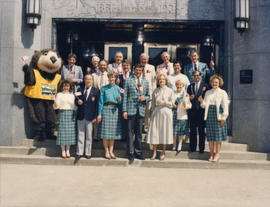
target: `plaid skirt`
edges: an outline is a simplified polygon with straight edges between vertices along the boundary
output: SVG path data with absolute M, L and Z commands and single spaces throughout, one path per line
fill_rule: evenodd
M 100 124 L 99 123 L 98 136 L 99 138 L 109 140 L 120 140 L 122 135 L 121 120 L 121 114 L 118 106 L 116 105 L 104 105 L 102 115 L 102 120 Z
M 225 122 L 223 127 L 220 126 L 220 122 L 217 119 L 217 117 L 216 106 L 212 105 L 209 106 L 209 108 L 206 123 L 206 135 L 207 141 L 221 142 L 227 140 L 227 123 Z M 223 111 L 221 107 L 220 109 L 220 113 L 224 112 Z
M 76 139 L 77 135 L 76 130 L 76 115 L 74 110 L 60 110 L 59 113 L 59 118 L 58 133 L 56 143 L 58 145 L 75 145 L 76 143 Z
M 173 111 L 173 136 L 185 136 L 183 135 L 187 134 L 188 130 L 188 124 L 187 120 L 177 120 L 177 111 L 175 108 Z

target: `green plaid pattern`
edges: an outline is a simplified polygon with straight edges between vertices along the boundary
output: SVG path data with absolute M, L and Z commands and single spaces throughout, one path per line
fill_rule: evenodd
M 216 106 L 212 105 L 209 106 L 209 108 L 206 123 L 206 133 L 207 141 L 221 142 L 227 140 L 227 124 L 226 121 L 223 127 L 220 127 L 220 123 L 217 119 L 217 117 Z M 223 110 L 220 106 L 220 113 L 223 113 Z
M 137 87 L 136 81 L 134 77 L 129 77 L 131 78 L 126 79 L 124 84 L 124 88 L 125 92 L 123 100 L 123 111 L 125 111 L 129 114 L 127 115 L 134 115 L 137 113 L 137 109 L 139 106 L 139 112 L 140 116 L 144 117 L 145 115 L 145 111 L 146 103 L 149 99 L 150 98 L 149 93 L 149 85 L 148 81 L 143 79 L 141 80 L 141 84 L 144 89 L 142 92 L 138 92 Z M 139 96 L 144 96 L 146 97 L 146 101 L 144 102 L 139 102 L 137 101 Z
M 177 120 L 177 109 L 173 109 L 173 136 L 182 136 L 186 134 L 188 129 L 188 124 L 187 120 Z
M 210 78 L 211 76 L 215 74 L 215 71 L 211 69 L 208 68 L 207 64 L 200 62 L 199 61 L 198 66 L 197 71 L 198 69 L 201 73 L 201 79 L 204 83 L 206 79 L 206 77 Z M 192 74 L 194 70 L 193 66 L 194 65 L 190 64 L 184 67 L 184 71 L 183 73 L 187 76 L 190 81 L 190 83 L 194 83 L 194 80 Z
M 75 111 L 73 110 L 60 110 L 59 113 L 59 119 L 58 132 L 56 144 L 59 145 L 75 145 L 76 143 L 77 134 L 76 131 L 76 118 Z
M 100 124 L 99 123 L 98 133 L 98 137 L 102 139 L 113 140 L 120 140 L 122 135 L 121 120 L 119 106 L 115 105 L 104 105 L 102 113 L 102 120 Z

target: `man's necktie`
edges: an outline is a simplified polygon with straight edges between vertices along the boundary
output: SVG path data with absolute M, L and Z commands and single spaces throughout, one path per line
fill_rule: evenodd
M 195 93 L 197 96 L 198 90 L 198 83 L 195 83 Z
M 88 88 L 85 88 L 85 91 L 83 95 L 85 101 L 87 98 L 87 96 Z
M 137 84 L 138 88 L 141 87 L 140 78 L 137 78 Z

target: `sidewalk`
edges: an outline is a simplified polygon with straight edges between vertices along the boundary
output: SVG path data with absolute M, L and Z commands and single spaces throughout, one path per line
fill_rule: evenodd
M 0 207 L 89 207 L 152 207 L 213 207 L 261 207 L 270 205 L 270 170 L 245 170 L 201 169 L 167 169 L 127 167 L 102 167 L 80 166 L 60 166 L 22 165 L 0 164 Z

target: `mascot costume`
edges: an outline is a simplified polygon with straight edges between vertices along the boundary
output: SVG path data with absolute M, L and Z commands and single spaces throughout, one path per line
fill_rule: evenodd
M 59 82 L 61 78 L 59 71 L 62 66 L 62 59 L 56 51 L 49 49 L 45 49 L 41 51 L 35 51 L 35 54 L 33 55 L 29 66 L 27 64 L 23 66 L 25 88 L 24 95 L 26 96 L 26 100 L 29 110 L 29 114 L 34 126 L 33 126 L 35 133 L 34 139 L 41 141 L 45 140 L 47 138 L 51 139 L 55 139 L 54 133 L 56 126 L 57 118 L 53 106 L 54 100 L 53 102 L 52 97 L 56 95 Z

